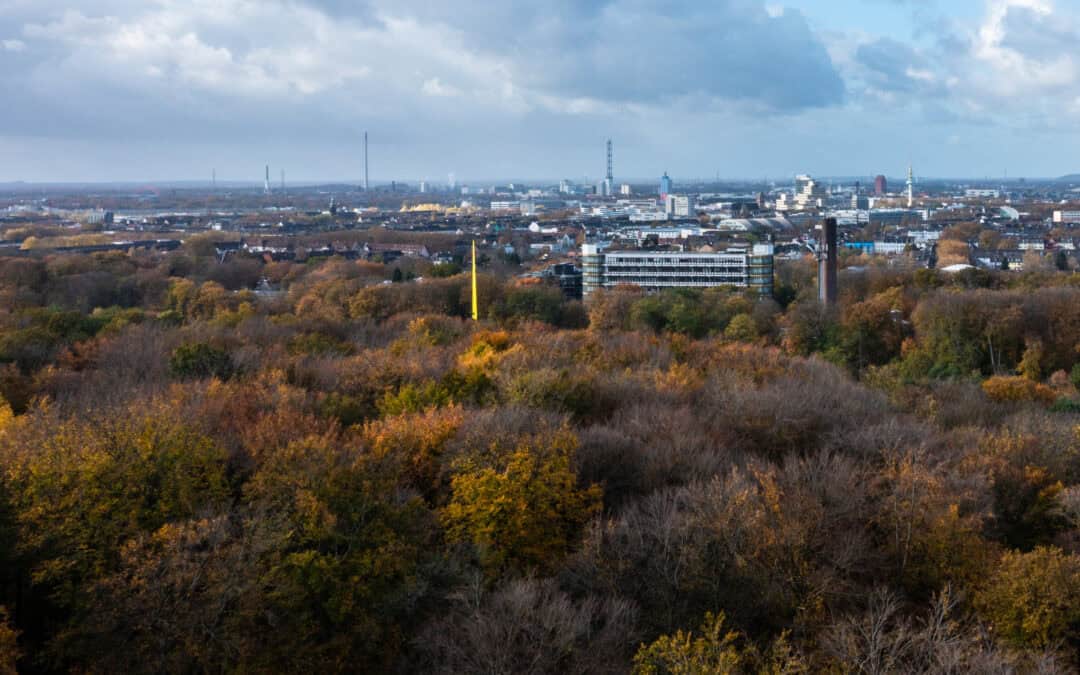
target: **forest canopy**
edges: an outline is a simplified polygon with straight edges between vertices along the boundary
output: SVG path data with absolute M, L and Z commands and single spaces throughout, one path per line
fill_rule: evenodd
M 732 289 L 680 290 L 650 296 L 630 287 L 600 292 L 586 304 L 488 265 L 479 275 L 480 321 L 471 321 L 469 278 L 453 265 L 433 269 L 333 258 L 302 263 L 239 257 L 225 262 L 193 245 L 175 252 L 2 258 L 0 270 L 0 670 L 99 672 L 252 671 L 506 673 L 1076 672 L 1080 643 L 1080 275 L 1063 272 L 941 274 L 873 268 L 843 275 L 840 304 L 826 309 L 816 302 L 810 265 L 794 261 L 777 276 L 779 304 Z

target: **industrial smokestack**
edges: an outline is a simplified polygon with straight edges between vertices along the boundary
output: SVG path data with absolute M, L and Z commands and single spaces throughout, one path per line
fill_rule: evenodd
M 819 299 L 822 304 L 830 306 L 836 304 L 838 297 L 838 261 L 837 238 L 837 222 L 835 218 L 827 218 L 823 221 L 819 243 L 818 257 L 819 263 L 818 285 L 819 289 Z
M 264 193 L 269 195 L 271 191 L 270 184 L 270 176 L 269 165 L 266 164 L 265 171 Z

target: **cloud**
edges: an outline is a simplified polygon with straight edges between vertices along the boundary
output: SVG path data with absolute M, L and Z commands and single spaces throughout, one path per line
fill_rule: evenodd
M 434 81 L 444 91 L 468 92 L 486 102 L 520 110 L 545 105 L 566 112 L 585 100 L 623 104 L 657 104 L 675 98 L 702 95 L 719 100 L 738 101 L 781 112 L 837 104 L 843 96 L 843 83 L 819 41 L 798 12 L 769 10 L 757 2 L 670 2 L 663 12 L 641 0 L 488 3 L 434 3 L 412 0 L 352 3 L 341 0 L 156 0 L 106 14 L 63 8 L 46 0 L 38 18 L 22 26 L 23 35 L 54 50 L 51 59 L 41 65 L 41 72 L 65 73 L 153 88 L 155 82 L 242 97 L 311 96 L 368 79 L 376 71 L 375 86 L 431 94 Z
M 1039 0 L 1009 0 L 996 3 L 991 9 L 975 40 L 974 58 L 1001 79 L 1001 92 L 1007 95 L 1043 90 L 1051 91 L 1080 84 L 1080 63 L 1077 59 L 1075 46 L 1080 38 L 1080 31 L 1073 18 L 1056 11 L 1050 3 Z
M 888 38 L 881 38 L 858 46 L 855 52 L 855 61 L 863 70 L 862 74 L 871 86 L 884 92 L 908 94 L 933 88 L 939 78 L 928 59 L 909 46 Z
M 942 26 L 930 42 L 910 44 L 886 37 L 864 39 L 855 49 L 847 72 L 864 101 L 892 106 L 899 105 L 922 110 L 927 121 L 1018 126 L 1045 130 L 1075 124 L 1076 107 L 1072 105 L 1071 94 L 1080 84 L 1080 57 L 1074 47 L 1080 39 L 1080 26 L 1077 17 L 1048 0 L 989 0 L 981 19 L 971 24 Z
M 703 95 L 715 99 L 744 102 L 783 112 L 836 104 L 842 101 L 844 85 L 819 38 L 812 32 L 801 13 L 744 1 L 702 3 L 688 0 L 678 0 L 660 5 L 642 0 L 559 0 L 555 2 L 475 3 L 440 3 L 432 11 L 430 3 L 406 2 L 394 4 L 419 21 L 425 19 L 467 36 L 470 50 L 505 65 L 516 86 L 548 96 L 605 101 L 612 103 L 655 103 L 680 97 Z
M 530 172 L 576 162 L 602 173 L 602 139 L 616 135 L 619 161 L 635 161 L 629 148 L 662 156 L 674 168 L 682 152 L 708 165 L 727 153 L 749 168 L 763 146 L 778 158 L 801 146 L 812 161 L 826 142 L 867 146 L 882 128 L 862 125 L 868 110 L 896 127 L 1028 124 L 1038 115 L 1061 126 L 1080 115 L 1078 60 L 1076 19 L 1046 0 L 989 0 L 985 14 L 974 26 L 941 21 L 916 36 L 822 33 L 813 0 L 516 0 L 512 2 L 392 0 L 0 0 L 0 87 L 19 94 L 19 104 L 0 108 L 0 148 L 80 147 L 93 162 L 93 152 L 131 158 L 131 174 L 156 161 L 225 162 L 242 153 L 261 169 L 265 155 L 288 154 L 321 167 L 350 166 L 349 142 L 363 129 L 398 149 L 385 168 L 419 166 L 431 176 L 448 170 L 510 173 L 528 156 Z M 947 2 L 908 1 L 925 18 L 949 11 Z M 800 1 L 810 15 L 789 7 Z M 225 159 L 205 158 L 220 149 Z
M 428 96 L 441 97 L 453 97 L 461 95 L 461 92 L 454 87 L 443 84 L 438 77 L 426 80 L 421 87 L 422 92 Z

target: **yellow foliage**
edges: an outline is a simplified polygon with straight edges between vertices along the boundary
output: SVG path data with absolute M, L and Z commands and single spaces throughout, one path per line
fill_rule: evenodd
M 469 349 L 458 358 L 459 364 L 464 370 L 477 369 L 487 371 L 495 367 L 501 356 L 510 351 L 520 351 L 520 345 L 515 345 L 511 349 L 512 339 L 508 331 L 481 331 L 473 335 L 472 343 Z
M 724 675 L 744 672 L 744 657 L 739 646 L 740 636 L 736 631 L 724 631 L 725 616 L 722 612 L 717 615 L 707 614 L 698 636 L 679 630 L 673 635 L 664 635 L 648 646 L 642 645 L 635 656 L 633 674 L 638 675 L 697 675 L 705 673 Z
M 1040 648 L 1052 647 L 1064 640 L 1075 640 L 1080 622 L 1080 556 L 1066 553 L 1055 547 L 1039 547 L 1030 553 L 1008 552 L 1003 555 L 998 568 L 975 598 L 975 605 L 985 619 L 992 623 L 997 633 L 1016 646 Z
M 0 433 L 2 433 L 11 425 L 14 420 L 14 414 L 9 404 L 0 396 Z
M 641 645 L 634 657 L 633 675 L 729 675 L 754 672 L 764 675 L 801 675 L 810 671 L 806 662 L 791 649 L 786 632 L 779 636 L 763 656 L 740 632 L 724 629 L 725 615 L 721 612 L 717 614 L 708 613 L 696 636 L 689 631 L 678 630 L 674 635 L 663 635 L 649 645 Z
M 1025 377 L 996 376 L 988 379 L 982 383 L 983 390 L 990 399 L 997 402 L 1036 402 L 1048 405 L 1053 404 L 1057 397 L 1053 389 Z
M 459 472 L 452 480 L 452 499 L 440 516 L 450 541 L 471 542 L 477 549 L 483 566 L 492 574 L 508 568 L 548 571 L 568 552 L 583 525 L 601 509 L 602 489 L 595 485 L 583 490 L 577 488 L 577 478 L 571 467 L 570 448 L 577 448 L 575 438 L 572 444 L 557 442 L 546 448 L 531 447 L 532 443 L 524 442 L 507 458 L 502 468 L 480 466 L 471 459 L 459 464 Z M 570 432 L 563 430 L 556 436 L 573 437 Z
M 154 529 L 173 519 L 188 517 L 201 510 L 218 506 L 227 501 L 226 454 L 214 441 L 185 425 L 167 402 L 149 402 L 119 412 L 115 421 L 87 423 L 76 419 L 57 419 L 44 410 L 29 412 L 30 422 L 17 425 L 16 432 L 0 435 L 0 463 L 7 471 L 7 488 L 18 514 L 19 546 L 40 562 L 33 571 L 36 580 L 64 585 L 78 581 L 84 575 L 102 570 L 113 556 L 119 544 L 142 531 Z
M 704 383 L 704 377 L 699 371 L 688 365 L 681 363 L 674 363 L 666 370 L 659 370 L 655 371 L 653 384 L 657 390 L 678 393 L 690 393 L 701 389 Z

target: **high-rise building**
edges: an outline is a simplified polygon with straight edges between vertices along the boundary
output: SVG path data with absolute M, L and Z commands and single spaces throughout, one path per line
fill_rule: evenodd
M 828 190 L 808 175 L 797 175 L 795 179 L 795 186 L 793 198 L 789 199 L 787 193 L 781 194 L 776 207 L 778 211 L 803 211 L 824 206 L 828 196 Z
M 622 184 L 620 187 L 620 194 L 623 196 L 632 196 L 632 186 L 629 184 Z
M 696 215 L 694 197 L 689 195 L 672 195 L 670 194 L 665 197 L 665 212 L 669 217 L 684 218 L 689 218 Z
M 883 175 L 878 175 L 875 179 L 874 188 L 875 196 L 880 197 L 887 195 L 887 178 Z
M 661 198 L 665 199 L 672 191 L 672 181 L 666 171 L 661 178 L 659 190 Z

